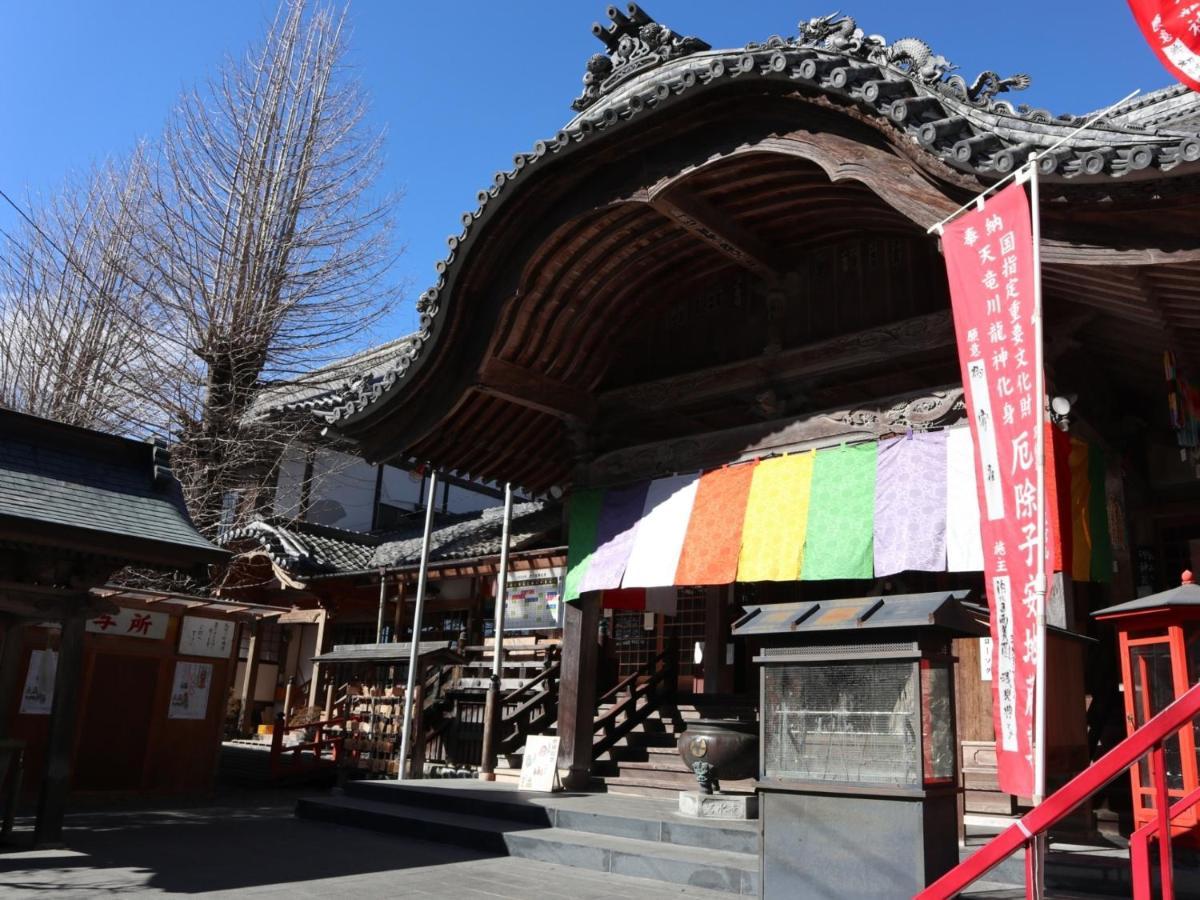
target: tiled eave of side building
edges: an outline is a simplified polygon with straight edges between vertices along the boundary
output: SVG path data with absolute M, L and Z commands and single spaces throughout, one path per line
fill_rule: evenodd
M 242 554 L 266 556 L 283 581 L 293 586 L 313 578 L 330 578 L 409 569 L 419 563 L 422 542 L 423 514 L 415 514 L 406 526 L 385 534 L 365 534 L 311 524 L 276 519 L 255 521 L 224 536 L 223 545 Z M 438 515 L 432 532 L 430 560 L 434 564 L 496 556 L 500 552 L 503 523 L 503 506 L 472 513 Z M 515 503 L 510 528 L 510 551 L 519 552 L 557 548 L 560 541 L 562 510 L 558 505 L 544 502 Z
M 631 4 L 630 17 L 595 30 L 611 49 L 589 61 L 584 94 L 574 102 L 578 113 L 556 134 L 513 156 L 513 168 L 496 172 L 491 185 L 477 193 L 478 205 L 461 216 L 462 232 L 448 238 L 449 252 L 436 266 L 438 281 L 419 298 L 420 328 L 371 376 L 309 408 L 316 417 L 335 426 L 365 417 L 375 404 L 418 370 L 439 333 L 439 316 L 453 291 L 456 272 L 497 210 L 532 173 L 573 155 L 608 135 L 639 126 L 663 111 L 733 83 L 761 82 L 764 87 L 788 88 L 870 124 L 915 164 L 933 177 L 965 191 L 979 191 L 1066 138 L 1066 142 L 1038 160 L 1039 174 L 1047 186 L 1086 186 L 1100 192 L 1140 183 L 1149 194 L 1170 189 L 1162 176 L 1200 172 L 1200 96 L 1176 85 L 1132 100 L 1115 109 L 1104 122 L 1078 131 L 1089 116 L 1055 115 L 1008 101 L 1028 78 L 985 72 L 971 82 L 950 73 L 952 66 L 921 41 L 908 38 L 889 44 L 856 28 L 852 19 L 828 17 L 802 24 L 796 37 L 774 37 L 736 49 L 714 50 L 696 38 L 682 38 L 656 24 Z M 654 47 L 631 35 L 647 33 L 637 16 L 659 28 Z

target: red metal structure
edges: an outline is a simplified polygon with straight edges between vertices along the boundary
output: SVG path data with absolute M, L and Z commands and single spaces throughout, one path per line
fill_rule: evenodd
M 1026 895 L 1033 898 L 1035 887 L 1033 872 L 1035 840 L 1066 817 L 1081 803 L 1149 755 L 1149 776 L 1154 786 L 1154 807 L 1157 817 L 1136 832 L 1131 842 L 1131 860 L 1135 899 L 1150 898 L 1152 889 L 1148 847 L 1150 836 L 1168 834 L 1168 821 L 1191 811 L 1200 800 L 1200 790 L 1192 791 L 1173 805 L 1169 804 L 1165 745 L 1182 730 L 1191 731 L 1192 722 L 1200 712 L 1200 684 L 1192 687 L 1139 727 L 1123 741 L 1035 808 L 960 864 L 917 895 L 918 900 L 946 900 L 957 895 L 1021 848 L 1026 850 Z M 1160 864 L 1161 896 L 1164 900 L 1174 899 L 1171 841 L 1161 840 Z
M 1128 734 L 1132 733 L 1200 679 L 1200 591 L 1190 571 L 1184 571 L 1180 587 L 1094 612 L 1096 619 L 1112 622 L 1118 633 Z M 1174 801 L 1200 789 L 1196 734 L 1189 729 L 1165 743 L 1168 796 Z M 1131 771 L 1135 829 L 1157 820 L 1156 790 L 1144 762 Z M 1172 821 L 1172 834 L 1195 845 L 1200 839 L 1196 808 L 1190 808 Z
M 325 729 L 334 726 L 342 726 L 345 718 L 335 718 L 302 725 L 286 726 L 281 714 L 277 718 L 272 735 L 272 742 L 270 754 L 270 770 L 272 778 L 300 774 L 325 767 L 336 766 L 340 760 L 343 748 L 344 736 L 339 734 L 333 737 L 326 737 Z M 311 738 L 285 746 L 284 741 L 285 732 L 312 732 Z

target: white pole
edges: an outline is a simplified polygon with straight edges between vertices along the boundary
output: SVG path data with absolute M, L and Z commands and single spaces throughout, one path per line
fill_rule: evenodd
M 1041 238 L 1038 157 L 1036 153 L 1029 157 L 1032 238 L 1034 351 L 1035 355 L 1035 397 L 1038 404 L 1036 418 L 1035 455 L 1039 537 L 1035 586 L 1036 673 L 1035 681 L 1034 760 L 1034 807 L 1040 805 L 1046 797 L 1046 748 L 1045 744 L 1047 687 L 1046 628 L 1047 574 L 1046 568 L 1047 518 L 1045 484 L 1045 435 L 1046 431 L 1042 281 L 1041 272 Z M 1034 872 L 1033 896 L 1039 900 L 1045 896 L 1044 876 L 1048 842 L 1047 835 L 1044 831 L 1035 840 L 1033 848 Z
M 411 642 L 403 711 L 401 744 L 397 780 L 404 780 L 410 745 L 413 701 L 418 666 L 427 573 L 437 482 L 437 470 L 431 470 L 428 488 L 427 502 L 414 613 Z
M 505 483 L 504 518 L 502 528 L 502 538 L 494 615 L 494 645 L 492 683 L 498 687 L 501 679 L 504 661 L 503 632 L 506 607 L 505 599 L 507 591 L 510 533 L 513 499 L 511 483 Z
M 1042 290 L 1040 247 L 1041 240 L 1039 178 L 1036 153 L 1029 158 L 1030 180 L 1030 201 L 1032 217 L 1033 315 L 1035 363 L 1035 396 L 1039 405 L 1036 419 L 1035 458 L 1037 485 L 1039 544 L 1035 585 L 1036 595 L 1036 668 L 1034 746 L 1034 805 L 1040 804 L 1046 796 L 1046 759 L 1045 736 L 1046 712 L 1046 612 L 1047 584 L 1046 560 L 1047 518 L 1045 488 L 1045 388 L 1044 366 Z
M 492 672 L 485 704 L 485 717 L 480 775 L 482 780 L 494 781 L 495 771 L 499 727 L 503 716 L 500 698 L 504 660 L 503 637 L 508 577 L 508 563 L 512 509 L 512 492 L 511 483 L 506 483 L 499 569 L 497 579 L 494 613 L 494 632 Z

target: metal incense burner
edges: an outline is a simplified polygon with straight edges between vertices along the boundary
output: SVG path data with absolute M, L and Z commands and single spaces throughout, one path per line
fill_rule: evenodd
M 762 823 L 762 897 L 909 898 L 957 863 L 956 752 L 951 637 L 980 634 L 983 629 L 961 604 L 967 592 L 934 593 L 750 606 L 732 633 L 755 642 L 760 651 L 754 660 L 761 664 L 759 813 Z

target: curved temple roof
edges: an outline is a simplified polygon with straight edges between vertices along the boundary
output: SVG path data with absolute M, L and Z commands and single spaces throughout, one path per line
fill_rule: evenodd
M 927 182 L 948 187 L 951 194 L 967 196 L 1024 164 L 1032 153 L 1047 150 L 1077 130 L 1087 116 L 1057 116 L 1007 99 L 1028 86 L 1029 76 L 985 72 L 970 81 L 952 72 L 954 67 L 919 38 L 890 41 L 864 32 L 851 17 L 829 16 L 800 22 L 796 36 L 776 36 L 735 49 L 713 50 L 701 39 L 679 36 L 630 3 L 625 14 L 609 7 L 612 25 L 592 27 L 607 49 L 589 60 L 575 115 L 559 132 L 514 157 L 512 169 L 496 173 L 492 185 L 478 193 L 478 208 L 462 214 L 463 231 L 449 239 L 450 254 L 437 264 L 438 282 L 419 299 L 420 328 L 390 361 L 392 366 L 312 411 L 334 427 L 356 429 L 379 402 L 422 366 L 430 345 L 445 331 L 439 321 L 452 294 L 455 271 L 478 241 L 485 221 L 535 172 L 611 135 L 653 120 L 661 111 L 735 84 L 788 91 L 871 126 L 917 167 Z M 1200 172 L 1200 97 L 1177 85 L 1124 103 L 1105 122 L 1085 129 L 1038 161 L 1040 176 L 1048 185 L 1100 187 L 1129 183 L 1161 184 L 1165 177 Z M 936 221 L 929 208 L 908 214 L 922 228 Z

